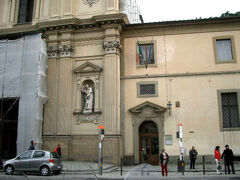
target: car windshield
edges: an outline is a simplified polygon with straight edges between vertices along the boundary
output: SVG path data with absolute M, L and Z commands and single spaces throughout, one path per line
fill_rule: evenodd
M 59 158 L 58 154 L 55 152 L 51 152 L 51 158 Z

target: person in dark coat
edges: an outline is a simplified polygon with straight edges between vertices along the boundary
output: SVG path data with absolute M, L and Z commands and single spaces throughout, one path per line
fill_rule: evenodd
M 31 144 L 28 150 L 35 150 L 35 143 L 32 139 Z
M 221 158 L 224 158 L 225 172 L 226 175 L 227 173 L 226 169 L 228 169 L 228 174 L 230 174 L 230 167 L 231 165 L 232 173 L 235 174 L 234 165 L 233 161 L 234 159 L 233 151 L 230 149 L 228 145 L 225 145 L 225 149 L 222 154 Z
M 168 154 L 167 154 L 165 149 L 163 149 L 161 154 L 160 155 L 160 160 L 162 172 L 162 176 L 164 176 L 164 170 L 167 177 L 168 174 L 168 171 L 167 166 L 169 159 L 169 158 Z
M 196 151 L 194 145 L 190 151 L 189 150 L 190 164 L 190 169 L 195 169 L 195 162 L 197 158 L 198 152 Z

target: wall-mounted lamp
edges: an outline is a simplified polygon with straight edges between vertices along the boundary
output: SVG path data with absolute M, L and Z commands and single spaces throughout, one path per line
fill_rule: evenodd
M 172 103 L 169 101 L 167 105 L 167 107 L 169 111 L 169 115 L 171 115 Z

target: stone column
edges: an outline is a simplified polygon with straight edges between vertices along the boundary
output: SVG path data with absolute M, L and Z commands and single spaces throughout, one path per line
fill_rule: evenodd
M 112 40 L 105 40 L 103 44 L 103 47 L 105 51 L 104 62 L 104 85 L 103 83 L 104 89 L 103 93 L 104 101 L 104 121 L 105 127 L 107 131 L 108 132 L 112 134 L 120 134 L 120 57 L 119 55 L 120 41 L 116 39 Z
M 111 159 L 111 162 L 119 163 L 122 156 L 122 139 L 120 133 L 120 53 L 119 55 L 120 47 L 120 42 L 118 38 L 119 32 L 118 28 L 110 28 L 105 30 L 105 38 L 103 43 L 104 53 L 103 77 L 103 118 L 100 123 L 105 126 L 105 138 L 103 144 L 103 160 Z

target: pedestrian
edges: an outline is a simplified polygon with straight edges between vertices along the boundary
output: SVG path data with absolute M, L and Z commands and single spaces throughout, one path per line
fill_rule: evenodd
M 230 149 L 228 145 L 225 145 L 225 150 L 223 152 L 221 157 L 224 158 L 224 164 L 225 170 L 225 174 L 227 174 L 226 167 L 228 171 L 228 174 L 230 174 L 230 167 L 231 165 L 232 173 L 235 174 L 234 165 L 233 161 L 234 159 L 233 151 Z
M 190 169 L 195 169 L 195 162 L 197 158 L 198 153 L 195 148 L 194 145 L 190 151 L 189 150 L 190 164 Z
M 61 156 L 61 145 L 59 143 L 58 145 L 55 149 L 54 151 L 59 155 L 60 158 Z
M 168 174 L 167 163 L 168 163 L 169 159 L 169 158 L 168 154 L 167 154 L 165 149 L 163 149 L 161 154 L 160 155 L 160 160 L 162 172 L 162 176 L 164 176 L 164 170 L 167 177 Z
M 31 144 L 28 150 L 35 150 L 35 144 L 36 144 L 32 139 Z
M 220 146 L 216 146 L 215 149 L 214 153 L 215 155 L 216 169 L 217 174 L 222 174 L 221 169 L 222 166 L 221 165 L 220 161 L 221 159 Z

